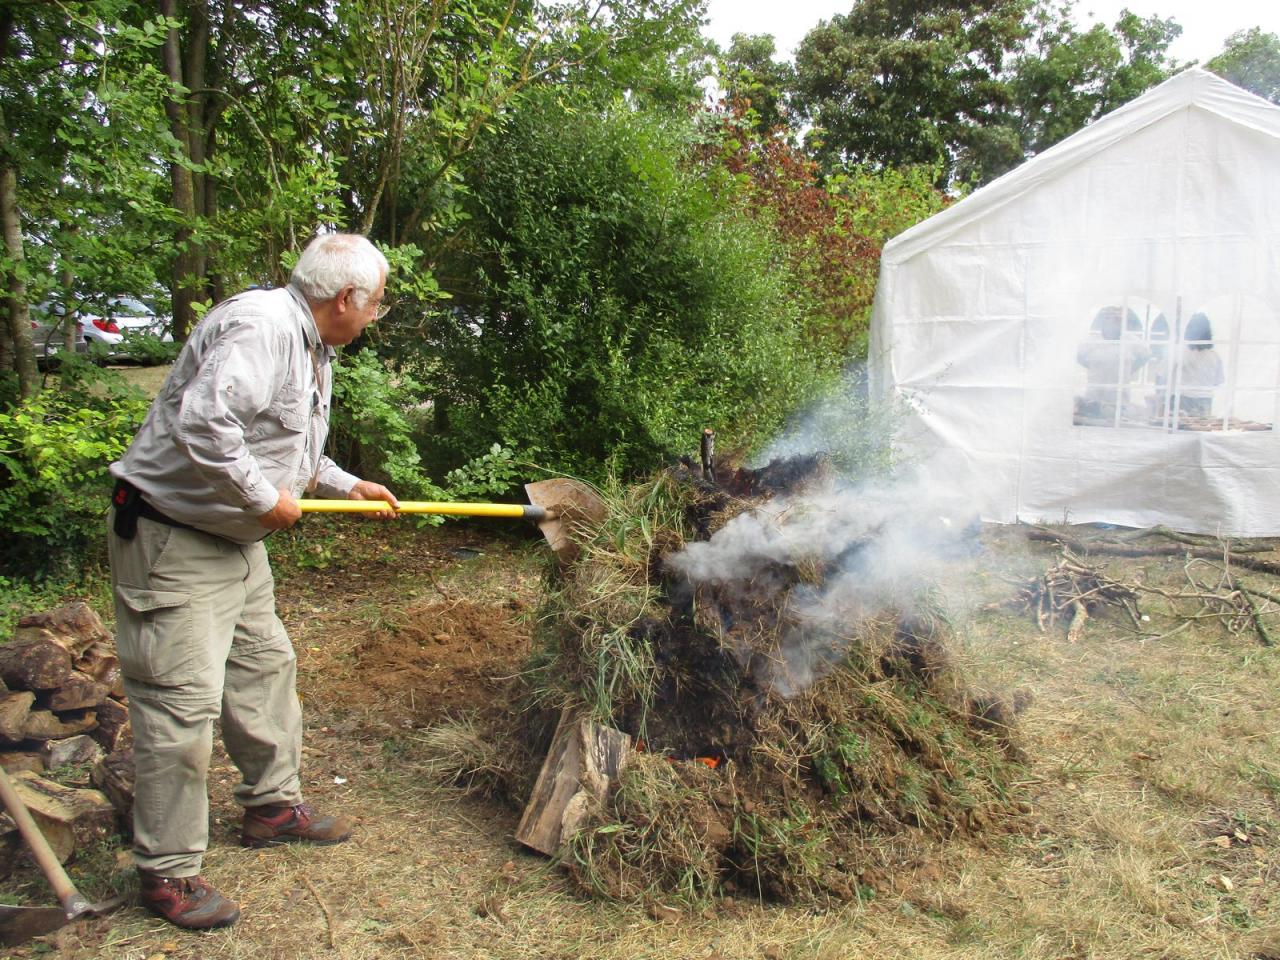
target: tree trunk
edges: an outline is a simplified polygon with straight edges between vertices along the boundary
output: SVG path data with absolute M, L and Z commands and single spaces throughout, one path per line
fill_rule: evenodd
M 35 361 L 25 283 L 21 270 L 24 259 L 24 248 L 17 199 L 17 186 L 16 171 L 8 159 L 8 143 L 7 130 L 0 130 L 0 169 L 0 221 L 3 225 L 5 249 L 11 266 L 6 279 L 9 325 L 13 347 L 13 364 L 18 377 L 20 395 L 25 399 L 34 396 L 39 387 L 39 377 Z M 0 111 L 0 128 L 4 127 L 4 116 Z
M 191 171 L 180 162 L 170 160 L 171 206 L 181 215 L 174 238 L 177 251 L 173 264 L 170 284 L 173 308 L 173 333 L 175 340 L 185 340 L 196 319 L 193 305 L 203 284 L 200 268 L 201 257 L 195 247 L 194 227 L 196 220 L 195 187 Z M 175 88 L 165 98 L 165 111 L 171 132 L 187 159 L 192 159 L 192 138 L 190 133 L 186 98 L 178 99 L 180 95 Z M 163 46 L 163 63 L 166 76 L 175 87 L 189 88 L 185 82 L 181 52 L 181 38 L 177 28 L 170 28 Z M 177 0 L 159 0 L 160 13 L 167 18 L 177 19 Z
M 20 394 L 24 399 L 34 396 L 39 387 L 39 377 L 35 361 L 23 268 L 25 256 L 17 194 L 16 159 L 12 153 L 6 118 L 0 109 L 0 226 L 2 226 L 5 248 L 10 267 L 5 280 L 10 337 L 12 342 L 12 366 L 17 374 Z M 9 38 L 13 29 L 12 11 L 4 6 L 0 11 L 0 63 L 7 57 Z

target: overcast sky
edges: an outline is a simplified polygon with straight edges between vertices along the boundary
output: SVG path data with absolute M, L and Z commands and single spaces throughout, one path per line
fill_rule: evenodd
M 1171 54 L 1180 61 L 1196 60 L 1203 62 L 1221 50 L 1224 39 L 1238 30 L 1259 26 L 1268 32 L 1280 33 L 1280 0 L 1081 0 L 1076 5 L 1077 17 L 1085 24 L 1099 18 L 1112 25 L 1121 9 L 1127 7 L 1142 16 L 1154 14 L 1175 19 L 1183 28 L 1183 34 L 1171 47 Z M 789 57 L 805 34 L 820 21 L 851 10 L 852 0 L 709 0 L 707 34 L 726 47 L 734 33 L 767 34 L 774 36 L 779 55 Z

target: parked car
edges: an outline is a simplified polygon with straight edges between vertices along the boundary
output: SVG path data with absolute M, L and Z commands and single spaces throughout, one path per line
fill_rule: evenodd
M 106 301 L 110 319 L 114 321 L 123 334 L 127 331 L 135 331 L 152 335 L 166 342 L 173 342 L 170 318 L 158 316 L 152 308 L 142 301 L 132 297 L 113 297 Z
M 102 344 L 102 349 L 108 359 L 118 359 L 130 356 L 130 352 L 123 344 L 127 337 L 151 335 L 164 342 L 172 342 L 173 338 L 167 319 L 158 317 L 154 311 L 140 300 L 130 297 L 115 296 L 107 298 L 103 308 L 88 304 L 80 311 L 79 320 L 86 339 L 91 344 Z
M 28 307 L 32 331 L 33 349 L 38 364 L 47 365 L 55 361 L 56 355 L 67 349 L 66 325 L 64 319 L 64 312 L 61 306 L 48 301 Z M 75 352 L 82 353 L 87 351 L 88 345 L 81 327 L 76 325 L 73 335 Z

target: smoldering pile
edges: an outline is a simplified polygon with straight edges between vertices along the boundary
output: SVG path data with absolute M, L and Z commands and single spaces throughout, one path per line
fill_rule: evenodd
M 560 852 L 569 873 L 588 891 L 609 897 L 697 897 L 736 892 L 785 901 L 853 898 L 889 881 L 885 865 L 927 856 L 936 840 L 985 827 L 1008 812 L 1011 771 L 1017 763 L 1012 703 L 966 686 L 948 652 L 948 622 L 932 594 L 934 575 L 975 547 L 975 530 L 927 509 L 918 497 L 842 490 L 819 456 L 734 471 L 717 484 L 689 468 L 672 469 L 645 486 L 611 492 L 610 518 L 590 536 L 540 612 L 536 658 L 522 676 L 522 694 L 505 741 L 524 739 L 528 761 L 502 785 L 513 799 L 525 800 L 557 715 L 567 706 L 629 736 L 632 758 Z

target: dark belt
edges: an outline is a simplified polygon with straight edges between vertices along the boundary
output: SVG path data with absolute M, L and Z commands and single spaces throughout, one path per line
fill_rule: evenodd
M 112 495 L 112 502 L 115 508 L 115 515 L 113 525 L 114 532 L 123 539 L 130 540 L 136 536 L 137 520 L 141 517 L 170 526 L 183 529 L 193 530 L 198 529 L 173 519 L 151 505 L 137 488 L 125 480 L 117 480 Z

